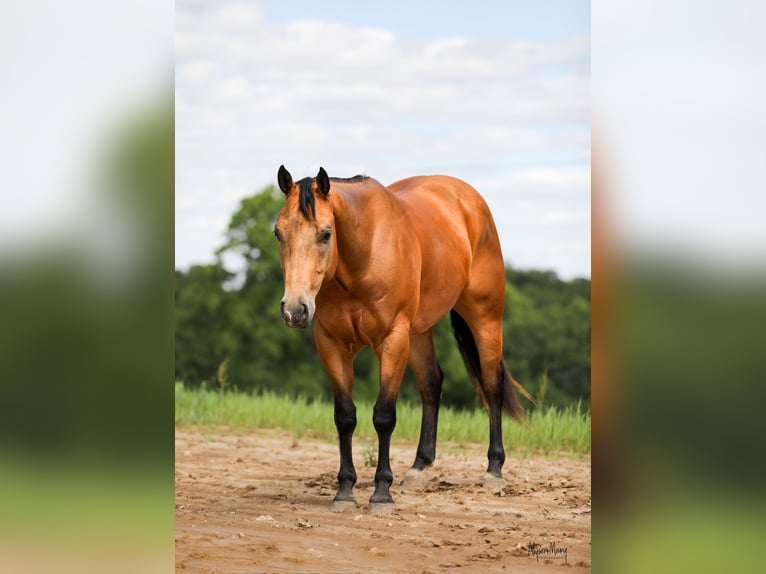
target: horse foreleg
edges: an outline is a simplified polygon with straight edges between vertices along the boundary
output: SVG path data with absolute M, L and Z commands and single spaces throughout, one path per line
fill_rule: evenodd
M 356 414 L 356 409 L 350 394 L 336 392 L 334 417 L 339 439 L 340 467 L 337 477 L 339 486 L 338 490 L 333 500 L 332 509 L 338 511 L 357 506 L 353 494 L 353 488 L 357 480 L 356 472 L 354 467 L 352 453 L 352 437 L 357 423 Z
M 379 354 L 380 362 L 380 388 L 378 397 L 373 410 L 373 424 L 378 436 L 378 461 L 375 477 L 375 490 L 370 499 L 370 513 L 393 513 L 393 500 L 390 493 L 390 487 L 393 481 L 393 475 L 390 465 L 390 439 L 396 424 L 396 403 L 399 389 L 406 365 L 409 347 L 409 335 L 406 330 L 394 330 L 381 347 Z
M 352 397 L 353 381 L 353 355 L 342 350 L 337 346 L 331 336 L 322 328 L 320 324 L 316 322 L 315 331 L 315 339 L 320 357 L 331 380 L 334 399 L 334 418 L 339 440 L 340 466 L 337 477 L 339 487 L 331 506 L 331 510 L 338 511 L 355 508 L 356 504 L 353 494 L 353 488 L 357 480 L 357 476 L 354 466 L 352 454 L 352 437 L 357 423 L 356 410 Z

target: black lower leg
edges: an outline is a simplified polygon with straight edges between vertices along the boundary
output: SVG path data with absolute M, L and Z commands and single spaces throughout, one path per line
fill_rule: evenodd
M 352 437 L 356 424 L 356 408 L 350 396 L 336 398 L 334 418 L 339 437 L 340 463 L 340 468 L 337 476 L 339 485 L 338 491 L 334 499 L 336 501 L 354 501 L 353 494 L 353 488 L 357 480 L 357 477 L 352 458 Z
M 426 388 L 421 390 L 422 408 L 422 415 L 420 436 L 415 460 L 412 467 L 416 470 L 422 470 L 430 466 L 435 458 L 436 441 L 443 375 L 441 369 L 437 367 L 437 371 L 428 379 Z
M 498 477 L 502 477 L 502 469 L 505 459 L 505 455 L 502 436 L 502 403 L 499 401 L 492 401 L 489 406 L 490 432 L 488 454 L 488 465 L 487 472 Z
M 373 423 L 379 439 L 378 452 L 378 463 L 375 475 L 375 490 L 369 502 L 374 503 L 393 503 L 389 488 L 393 481 L 393 474 L 390 467 L 389 453 L 391 436 L 396 423 L 396 401 L 379 397 L 374 407 L 373 416 Z

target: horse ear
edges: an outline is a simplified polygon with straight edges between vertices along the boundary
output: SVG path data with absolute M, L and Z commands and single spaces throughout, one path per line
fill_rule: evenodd
M 278 183 L 281 190 L 285 195 L 289 194 L 292 190 L 293 186 L 293 180 L 291 175 L 282 164 L 278 171 Z
M 320 168 L 316 178 L 317 189 L 322 196 L 327 197 L 330 191 L 330 183 L 328 175 L 322 166 Z

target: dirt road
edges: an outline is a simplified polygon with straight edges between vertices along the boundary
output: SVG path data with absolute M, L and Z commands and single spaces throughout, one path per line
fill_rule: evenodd
M 355 441 L 354 452 L 358 478 L 355 495 L 360 507 L 355 511 L 337 514 L 328 510 L 336 488 L 337 447 L 326 440 L 304 437 L 297 440 L 287 431 L 253 430 L 176 428 L 176 573 L 329 573 L 546 572 L 590 572 L 591 555 L 591 523 L 590 462 L 559 458 L 507 458 L 504 469 L 507 487 L 493 492 L 479 487 L 486 464 L 486 445 L 437 445 L 437 462 L 426 473 L 421 488 L 402 492 L 398 485 L 415 456 L 415 445 L 395 442 L 391 451 L 395 481 L 391 491 L 397 506 L 393 516 L 368 516 L 367 501 L 372 492 L 374 469 L 364 464 L 375 452 L 371 442 Z

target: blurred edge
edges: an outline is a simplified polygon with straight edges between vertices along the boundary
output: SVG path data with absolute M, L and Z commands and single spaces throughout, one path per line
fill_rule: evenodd
M 605 98 L 625 97 L 609 74 L 631 73 L 629 88 L 640 91 L 650 121 L 641 124 L 609 109 L 594 136 L 593 401 L 594 423 L 594 569 L 608 572 L 755 571 L 761 562 L 756 549 L 764 534 L 762 384 L 765 313 L 762 238 L 753 238 L 749 264 L 730 265 L 725 250 L 712 257 L 705 251 L 670 241 L 641 244 L 622 220 L 626 194 L 647 194 L 681 223 L 690 218 L 688 194 L 674 213 L 659 173 L 656 188 L 634 180 L 637 167 L 652 172 L 641 153 L 650 151 L 672 158 L 675 171 L 708 172 L 711 187 L 696 190 L 692 197 L 719 207 L 701 213 L 700 226 L 718 227 L 715 217 L 749 220 L 762 213 L 763 171 L 757 160 L 736 165 L 736 184 L 747 191 L 715 188 L 730 168 L 728 161 L 703 161 L 667 137 L 669 132 L 686 129 L 714 153 L 721 142 L 746 142 L 745 157 L 765 157 L 762 138 L 744 139 L 735 132 L 707 133 L 703 127 L 723 113 L 725 128 L 744 120 L 726 114 L 746 108 L 748 126 L 762 135 L 764 90 L 762 47 L 751 27 L 762 20 L 759 5 L 738 1 L 714 9 L 675 1 L 652 7 L 640 2 L 593 2 L 594 116 L 598 118 Z M 168 571 L 172 566 L 173 491 L 172 298 L 173 111 L 169 92 L 145 113 L 132 104 L 110 128 L 95 127 L 114 155 L 91 157 L 95 192 L 84 200 L 83 218 L 67 222 L 30 247 L 2 250 L 0 267 L 0 377 L 3 395 L 0 408 L 0 571 Z M 122 27 L 121 7 L 97 8 L 95 1 L 84 12 L 65 16 L 81 22 L 72 35 L 92 29 L 93 11 L 102 17 L 100 30 Z M 714 105 L 677 92 L 695 80 L 700 93 L 720 93 Z M 664 130 L 662 123 L 682 109 L 698 121 Z M 166 18 L 167 4 L 142 4 L 147 20 Z M 158 26 L 170 37 L 168 52 L 157 56 L 171 64 L 173 17 Z M 702 62 L 683 59 L 702 50 L 723 54 Z M 31 101 L 41 104 L 58 92 L 53 84 Z M 698 75 L 670 85 L 673 70 Z M 52 2 L 44 6 L 56 20 L 63 16 Z M 612 145 L 616 140 L 633 140 L 632 149 Z M 47 157 L 23 163 L 44 167 Z M 614 60 L 595 63 L 607 51 Z M 3 33 L 17 24 L 6 18 Z M 719 70 L 733 73 L 721 83 Z M 645 81 L 666 74 L 656 85 Z M 3 44 L 4 54 L 19 53 Z M 649 108 L 666 102 L 667 110 Z
M 11 128 L 0 135 L 5 195 L 0 251 L 0 531 L 0 572 L 170 572 L 173 567 L 173 210 L 174 200 L 173 3 L 164 2 L 115 3 L 87 0 L 74 6 L 51 2 L 32 2 L 15 6 L 0 25 L 4 69 L 10 73 L 0 99 Z
M 766 439 L 762 409 L 766 395 L 762 380 L 766 367 L 766 228 L 762 223 L 766 177 L 758 158 L 766 157 L 763 129 L 765 117 L 764 42 L 756 24 L 766 13 L 759 3 L 738 2 L 712 7 L 682 1 L 655 5 L 624 1 L 605 3 L 592 3 L 593 180 L 593 346 L 593 565 L 596 572 L 757 572 L 762 570 L 758 547 L 766 532 L 763 491 Z

